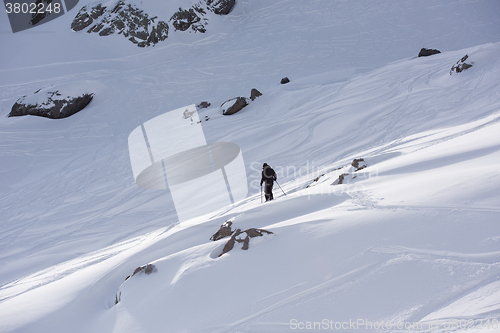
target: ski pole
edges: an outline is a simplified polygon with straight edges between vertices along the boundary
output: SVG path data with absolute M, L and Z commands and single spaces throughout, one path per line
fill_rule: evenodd
M 277 181 L 278 180 L 275 180 L 279 187 L 282 191 L 285 196 L 286 196 L 286 194 L 281 187 Z
M 263 201 L 262 196 L 262 184 L 261 187 L 261 203 L 263 202 L 262 199 Z

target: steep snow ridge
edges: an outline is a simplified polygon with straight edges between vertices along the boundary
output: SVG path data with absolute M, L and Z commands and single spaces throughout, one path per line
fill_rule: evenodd
M 89 331 L 149 332 L 180 331 L 213 332 L 255 331 L 275 332 L 288 331 L 296 322 L 367 320 L 373 322 L 419 322 L 426 329 L 436 324 L 435 320 L 499 319 L 498 293 L 493 292 L 500 270 L 498 188 L 500 184 L 500 97 L 497 92 L 500 84 L 500 44 L 489 44 L 465 50 L 445 53 L 425 59 L 407 59 L 347 81 L 313 85 L 309 79 L 270 89 L 239 113 L 229 117 L 216 116 L 217 108 L 201 112 L 212 116 L 204 128 L 207 137 L 236 142 L 242 147 L 250 171 L 254 171 L 253 161 L 266 160 L 276 168 L 285 196 L 275 187 L 275 201 L 261 205 L 259 188 L 254 188 L 251 196 L 243 201 L 214 213 L 90 254 L 3 286 L 1 292 L 0 312 L 11 318 L 0 325 L 8 331 L 38 332 Z M 236 248 L 221 257 L 215 256 L 227 239 L 211 242 L 207 240 L 225 220 L 232 220 L 235 228 L 265 228 L 275 234 L 251 241 L 248 252 Z M 449 67 L 467 52 L 475 65 L 464 73 L 449 76 Z M 152 275 L 138 275 L 122 282 L 138 266 L 150 262 L 158 268 Z M 365 158 L 367 168 L 356 172 L 348 164 L 357 157 Z M 331 185 L 343 171 L 356 175 L 343 185 Z M 309 165 L 304 172 L 291 172 L 286 166 L 303 167 Z M 264 116 L 271 111 L 276 122 L 269 124 Z M 50 307 L 40 307 L 34 298 L 50 303 Z M 325 173 L 321 180 L 307 188 L 315 177 Z M 116 292 L 120 294 L 120 302 L 114 306 Z M 249 172 L 251 186 L 257 175 Z M 311 167 L 312 162 L 325 168 L 320 170 Z M 444 324 L 432 331 L 446 331 Z M 230 135 L 222 128 L 235 129 Z

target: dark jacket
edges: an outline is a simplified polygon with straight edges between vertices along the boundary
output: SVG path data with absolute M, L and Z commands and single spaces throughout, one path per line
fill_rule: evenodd
M 275 171 L 269 166 L 267 166 L 263 169 L 262 174 L 262 176 L 260 184 L 262 186 L 263 183 L 270 184 L 271 184 L 278 179 L 277 178 Z

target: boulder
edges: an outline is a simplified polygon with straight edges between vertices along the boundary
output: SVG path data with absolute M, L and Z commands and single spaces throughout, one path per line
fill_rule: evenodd
M 473 62 L 467 63 L 466 62 L 467 58 L 468 60 L 468 55 L 466 54 L 465 56 L 460 59 L 457 63 L 453 65 L 450 71 L 450 75 L 455 71 L 456 73 L 460 73 L 465 70 L 472 67 Z
M 350 174 L 346 173 L 342 173 L 344 174 L 339 175 L 338 179 L 331 185 L 339 185 L 343 184 L 344 178 L 348 176 Z
M 134 271 L 133 274 L 126 277 L 125 280 L 126 281 L 130 278 L 138 274 L 142 274 L 143 273 L 147 275 L 149 275 L 152 273 L 157 272 L 157 268 L 152 264 L 148 264 L 146 265 L 137 267 Z
M 363 169 L 367 167 L 366 163 L 363 163 L 364 161 L 363 157 L 358 159 L 354 159 L 351 164 L 356 170 L 354 171 L 356 172 Z
M 220 229 L 214 234 L 211 236 L 210 240 L 212 241 L 216 241 L 226 237 L 228 237 L 232 235 L 234 231 L 231 230 L 232 221 L 226 221 L 225 223 L 221 225 Z
M 153 46 L 159 42 L 167 39 L 169 27 L 165 21 L 157 20 L 157 16 L 151 16 L 146 13 L 134 5 L 125 3 L 124 1 L 120 0 L 114 6 L 108 7 L 101 4 L 97 4 L 93 6 L 89 5 L 82 7 L 71 24 L 72 31 L 81 31 L 86 29 L 87 33 L 97 33 L 101 36 L 108 36 L 114 34 L 121 34 L 140 47 Z
M 248 100 L 244 97 L 238 97 L 232 99 L 225 102 L 221 105 L 223 115 L 231 115 L 238 112 L 248 105 Z
M 35 25 L 38 23 L 48 15 L 51 13 L 47 11 L 35 11 L 37 12 L 33 13 L 29 22 L 31 25 Z M 52 0 L 36 0 L 35 4 L 35 8 L 47 8 L 48 4 L 52 2 Z
M 253 102 L 254 101 L 256 97 L 257 99 L 257 97 L 262 96 L 262 93 L 256 89 L 254 87 L 251 91 L 251 95 L 250 98 Z
M 94 94 L 92 93 L 82 93 L 75 96 L 68 95 L 67 93 L 61 93 L 59 89 L 48 88 L 50 89 L 39 90 L 30 96 L 24 96 L 18 99 L 12 108 L 9 117 L 31 115 L 45 117 L 55 119 L 59 119 L 68 117 L 80 111 L 88 105 L 93 98 Z
M 236 2 L 235 0 L 206 0 L 206 2 L 208 9 L 216 14 L 221 15 L 226 15 L 230 13 L 230 12 L 233 8 Z
M 198 107 L 196 108 L 200 109 L 207 108 L 211 106 L 211 103 L 204 101 L 202 102 L 196 106 Z
M 146 265 L 140 266 L 135 269 L 133 273 L 125 278 L 125 282 L 126 281 L 130 278 L 136 275 L 144 274 L 149 275 L 153 273 L 157 272 L 157 268 L 152 264 L 148 264 Z M 115 305 L 118 304 L 121 300 L 122 295 L 120 289 L 119 289 L 115 295 Z
M 288 77 L 285 77 L 281 79 L 280 83 L 283 84 L 289 83 L 290 81 Z
M 264 236 L 262 235 L 267 234 L 273 234 L 272 232 L 262 229 L 251 228 L 244 231 L 237 229 L 232 236 L 224 246 L 223 250 L 219 257 L 226 253 L 227 253 L 233 249 L 236 243 L 243 243 L 242 250 L 248 250 L 250 241 L 251 238 Z
M 442 53 L 439 50 L 435 49 L 430 49 L 422 48 L 419 53 L 418 56 L 419 57 L 423 57 L 432 55 Z

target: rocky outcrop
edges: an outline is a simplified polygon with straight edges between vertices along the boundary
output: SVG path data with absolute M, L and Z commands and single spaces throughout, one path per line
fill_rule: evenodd
M 223 103 L 221 106 L 222 111 L 223 115 L 231 115 L 236 113 L 240 111 L 246 106 L 248 105 L 248 101 L 247 98 L 243 97 L 237 97 Z
M 453 65 L 450 71 L 450 76 L 454 71 L 457 73 L 459 73 L 472 67 L 473 65 L 473 63 L 472 62 L 468 63 L 466 63 L 467 58 L 468 60 L 468 55 L 466 54 L 465 56 L 460 59 L 457 63 Z
M 422 48 L 419 53 L 418 56 L 419 57 L 423 57 L 432 55 L 442 53 L 439 50 L 435 49 L 430 49 Z
M 156 16 L 151 16 L 135 6 L 120 0 L 113 6 L 108 7 L 98 4 L 92 7 L 89 5 L 82 7 L 70 26 L 73 31 L 81 31 L 85 29 L 89 33 L 97 33 L 101 36 L 107 36 L 113 34 L 121 34 L 140 47 L 150 46 L 167 39 L 168 35 L 169 27 L 166 22 L 158 20 Z
M 204 27 L 208 24 L 208 20 L 202 16 L 206 15 L 206 11 L 198 4 L 187 10 L 180 9 L 171 17 L 170 21 L 174 27 L 176 31 L 185 31 L 191 28 L 192 31 L 196 32 L 205 33 L 207 29 Z
M 208 22 L 208 18 L 205 17 L 208 11 L 212 12 L 218 15 L 226 15 L 231 11 L 235 4 L 235 0 L 201 0 L 190 8 L 186 9 L 179 8 L 179 10 L 173 14 L 170 20 L 176 31 L 185 31 L 205 33 Z
M 131 41 L 141 47 L 152 46 L 168 38 L 169 26 L 165 21 L 159 20 L 157 16 L 146 13 L 136 5 L 126 2 L 129 0 L 120 0 L 114 3 L 112 2 L 103 2 L 96 4 L 82 7 L 71 24 L 72 31 L 85 31 L 89 33 L 97 33 L 101 36 L 106 36 L 114 34 L 122 35 L 126 37 Z M 171 15 L 169 21 L 173 26 L 175 31 L 184 31 L 205 33 L 208 22 L 207 13 L 212 12 L 219 15 L 226 15 L 231 11 L 235 4 L 235 0 L 201 0 L 187 9 L 180 8 L 174 13 L 170 12 L 161 14 Z M 36 0 L 39 1 L 53 1 L 51 0 Z
M 83 93 L 76 96 L 72 96 L 60 92 L 60 90 L 48 88 L 50 89 L 39 90 L 30 96 L 24 96 L 18 99 L 12 108 L 9 117 L 31 115 L 45 117 L 55 119 L 59 119 L 68 117 L 80 111 L 88 105 L 92 99 L 94 95 L 93 93 Z
M 265 234 L 273 234 L 272 232 L 262 229 L 251 228 L 244 231 L 242 231 L 239 229 L 236 230 L 229 241 L 225 244 L 222 252 L 219 257 L 233 249 L 236 243 L 243 243 L 241 250 L 248 250 L 250 241 L 251 238 L 263 236 Z

